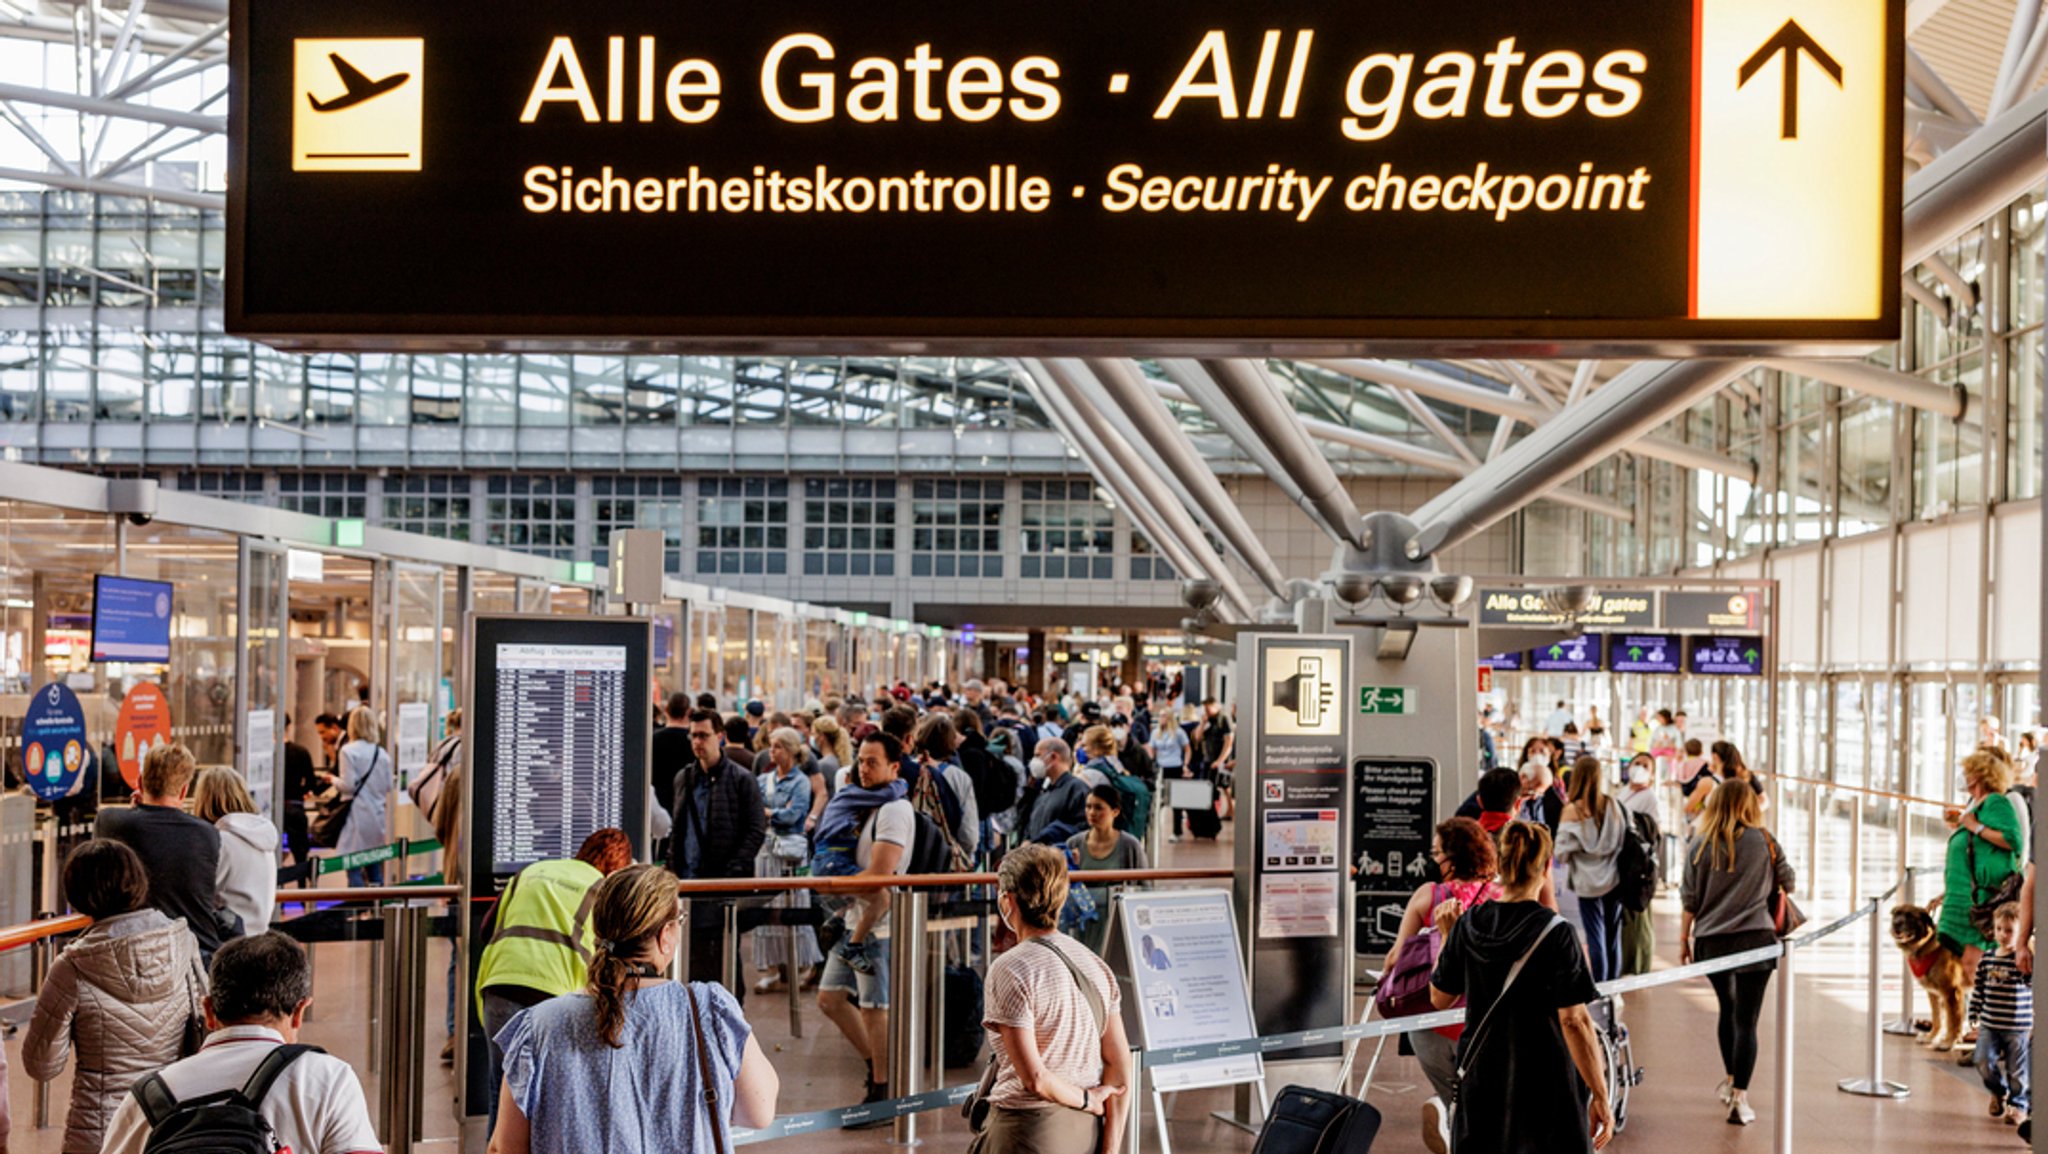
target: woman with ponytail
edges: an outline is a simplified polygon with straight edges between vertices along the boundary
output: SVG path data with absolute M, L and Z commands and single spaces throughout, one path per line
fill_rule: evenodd
M 1587 968 L 1586 957 L 1567 922 L 1537 900 L 1551 871 L 1551 837 L 1543 825 L 1518 821 L 1503 827 L 1499 840 L 1499 898 L 1464 911 L 1450 928 L 1430 986 L 1432 1004 L 1448 1010 L 1465 996 L 1465 1027 L 1458 1053 L 1459 1080 L 1450 1149 L 1505 1154 L 1579 1154 L 1606 1147 L 1613 1131 L 1601 1054 L 1587 1005 L 1599 997 Z
M 514 1017 L 497 1039 L 506 1056 L 497 1125 L 489 1146 L 491 1154 L 731 1154 L 731 1126 L 758 1128 L 772 1122 L 780 1083 L 731 994 L 710 983 L 674 983 L 667 976 L 684 930 L 676 878 L 661 866 L 633 865 L 608 875 L 594 890 L 591 918 L 596 941 L 585 990 L 540 1003 Z

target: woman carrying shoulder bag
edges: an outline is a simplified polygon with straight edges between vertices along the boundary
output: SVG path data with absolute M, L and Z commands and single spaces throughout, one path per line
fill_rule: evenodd
M 591 924 L 598 943 L 584 990 L 545 1001 L 514 1015 L 497 1037 L 506 1059 L 496 1126 L 488 1154 L 731 1154 L 731 1125 L 760 1129 L 773 1121 L 780 1082 L 732 995 L 720 985 L 672 982 L 665 977 L 682 938 L 684 913 L 675 876 L 660 866 L 634 864 L 610 874 L 592 890 Z
M 1517 821 L 1503 828 L 1499 839 L 1501 897 L 1462 914 L 1451 929 L 1431 982 L 1431 998 L 1437 1009 L 1449 1009 L 1466 996 L 1466 1031 L 1460 1045 L 1458 1099 L 1453 1119 L 1453 1150 L 1478 1154 L 1576 1154 L 1604 1148 L 1612 1137 L 1613 1125 L 1599 1043 L 1586 1005 L 1599 998 L 1579 943 L 1564 919 L 1537 900 L 1551 869 L 1551 838 L 1543 825 Z
M 388 800 L 393 782 L 392 757 L 381 747 L 382 731 L 372 711 L 366 707 L 354 710 L 348 717 L 347 730 L 348 742 L 339 749 L 336 776 L 341 820 L 334 842 L 336 852 L 342 855 L 386 845 L 388 829 Z M 350 887 L 380 887 L 385 876 L 382 862 L 346 871 Z
M 1796 878 L 1788 858 L 1762 825 L 1758 795 L 1747 780 L 1732 776 L 1718 783 L 1708 797 L 1699 830 L 1688 849 L 1682 883 L 1681 964 L 1715 959 L 1777 944 L 1780 935 L 1773 909 L 1777 893 L 1793 888 Z M 1758 1024 L 1771 973 L 1777 967 L 1774 957 L 1708 976 L 1719 1004 L 1718 1039 L 1726 1076 L 1716 1089 L 1731 1125 L 1746 1125 L 1756 1119 L 1747 1094 L 1758 1056 Z
M 1065 855 L 1049 846 L 1026 843 L 1004 857 L 998 877 L 998 910 L 1004 924 L 1016 934 L 1019 943 L 990 963 L 984 1024 L 991 1034 L 991 1062 L 969 1111 L 977 1132 L 968 1154 L 1115 1154 L 1122 1145 L 1132 1074 L 1128 1044 L 1119 1010 L 1119 988 L 1107 964 L 1056 928 L 1069 885 Z

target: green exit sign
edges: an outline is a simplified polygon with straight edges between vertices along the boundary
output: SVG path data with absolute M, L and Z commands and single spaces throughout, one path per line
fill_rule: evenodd
M 1406 715 L 1416 711 L 1416 691 L 1409 687 L 1392 687 L 1362 686 L 1359 692 L 1359 713 L 1367 715 Z

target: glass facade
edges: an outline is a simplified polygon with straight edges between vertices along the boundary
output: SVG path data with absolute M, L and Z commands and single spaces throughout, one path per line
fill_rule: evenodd
M 1022 539 L 1021 575 L 1026 578 L 1107 580 L 1113 577 L 1113 537 L 1114 515 L 1091 481 L 1024 480 L 1021 511 Z
M 896 571 L 897 481 L 887 479 L 833 477 L 805 479 L 803 571 L 806 576 L 893 576 Z
M 1001 479 L 914 480 L 913 489 L 911 574 L 918 577 L 977 577 L 994 578 L 1003 576 L 1002 535 L 1005 484 Z
M 780 575 L 788 572 L 790 506 L 787 479 L 754 477 L 707 477 L 698 479 L 698 515 L 697 571 L 700 575 L 729 574 Z

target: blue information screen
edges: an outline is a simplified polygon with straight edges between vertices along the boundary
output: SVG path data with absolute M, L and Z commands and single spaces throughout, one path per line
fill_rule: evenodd
M 1759 676 L 1762 672 L 1762 642 L 1755 637 L 1693 637 L 1688 640 L 1687 648 L 1690 673 L 1707 675 Z
M 169 583 L 107 575 L 96 575 L 91 659 L 97 662 L 126 662 L 169 663 L 171 655 L 171 619 L 173 586 Z
M 1480 664 L 1496 671 L 1519 671 L 1524 668 L 1526 655 L 1522 650 L 1506 653 L 1496 654 L 1483 658 Z
M 1677 636 L 1670 634 L 1613 634 L 1607 636 L 1607 668 L 1614 673 L 1675 674 L 1680 672 L 1682 650 Z
M 1599 636 L 1581 636 L 1529 650 L 1530 670 L 1538 672 L 1596 672 L 1602 670 L 1602 654 Z

